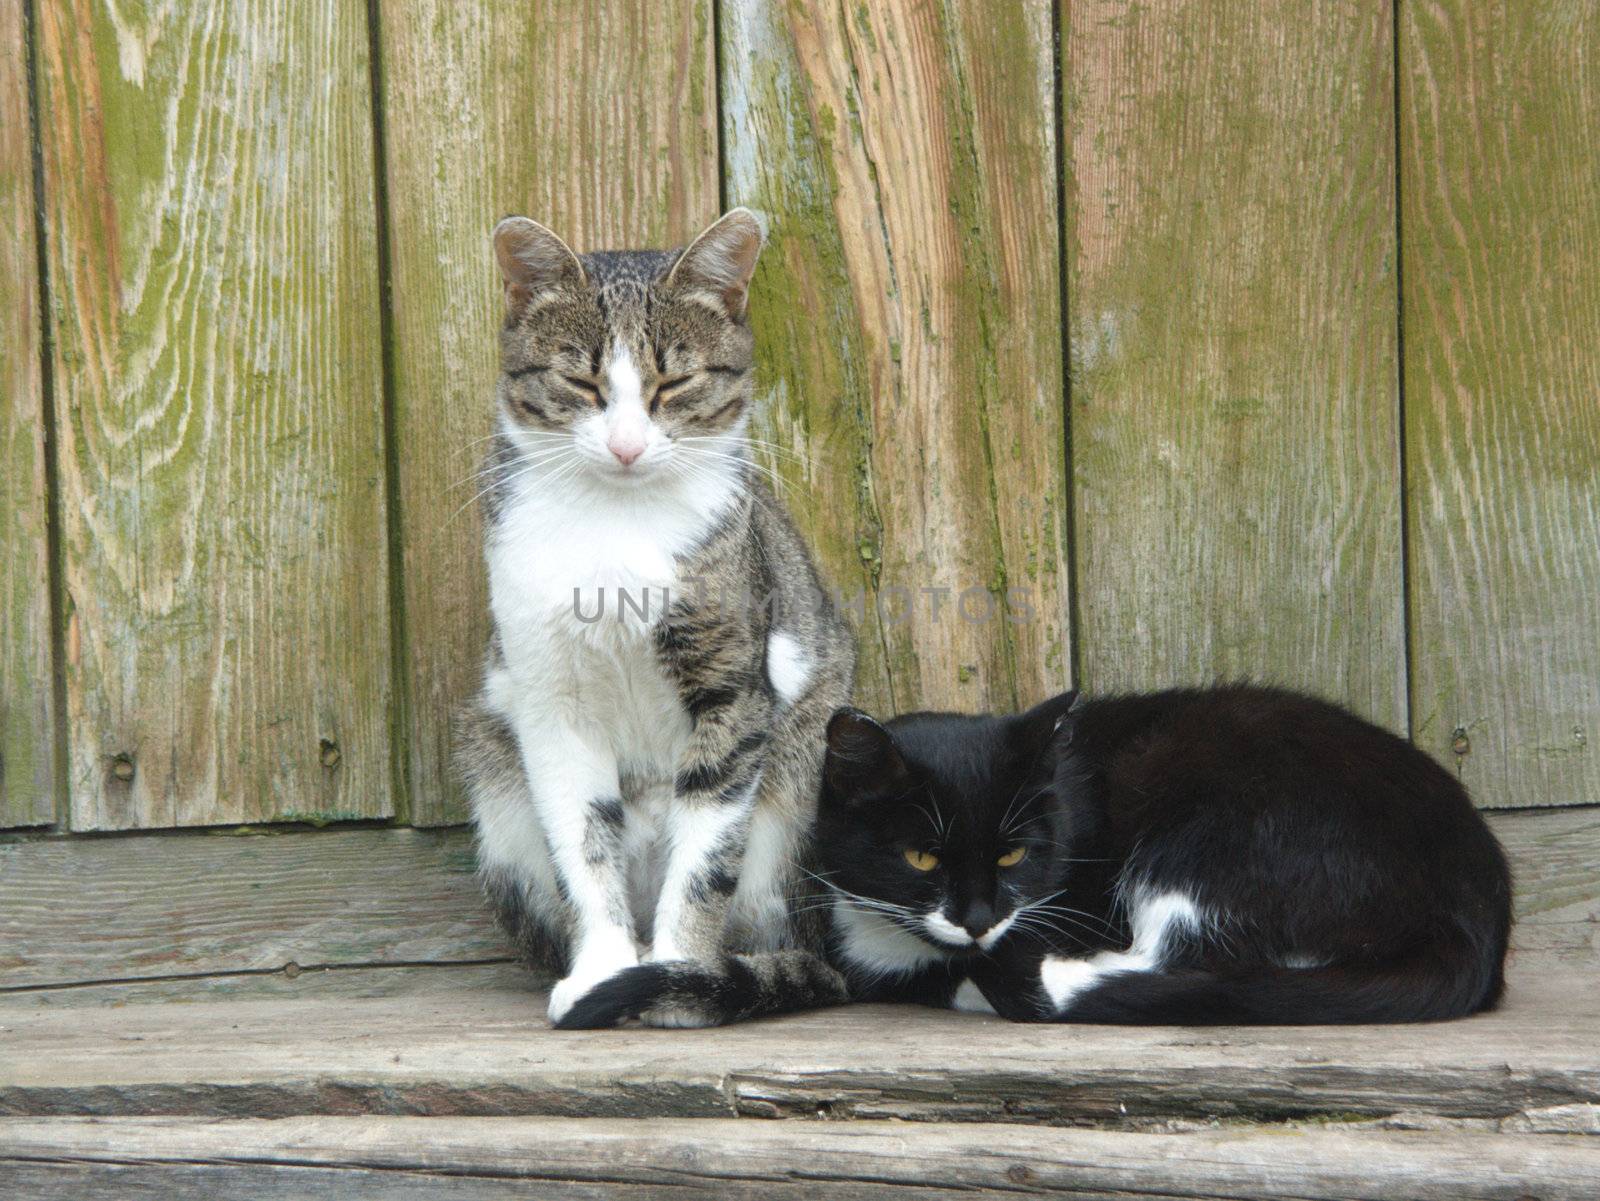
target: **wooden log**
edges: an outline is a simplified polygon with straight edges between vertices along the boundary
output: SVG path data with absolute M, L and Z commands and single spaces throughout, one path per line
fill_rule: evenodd
M 1474 1201 L 1536 1195 L 1544 1201 L 1590 1198 L 1600 1163 L 1600 1144 L 1580 1136 L 1519 1137 L 1493 1134 L 1442 1134 L 1304 1127 L 1147 1134 L 966 1125 L 893 1126 L 717 1120 L 661 1121 L 305 1117 L 269 1121 L 0 1120 L 0 1182 L 31 1185 L 18 1195 L 49 1197 L 145 1196 L 143 1189 L 166 1185 L 165 1197 L 257 1196 L 524 1197 L 535 1181 L 571 1197 L 680 1197 L 691 1191 L 735 1198 L 804 1197 L 856 1198 L 1051 1195 L 1112 1201 L 1134 1195 L 1181 1199 L 1329 1199 L 1405 1197 L 1414 1201 Z
M 1244 677 L 1296 685 L 1340 701 L 1399 732 L 1406 729 L 1398 427 L 1391 15 L 1384 6 L 1331 0 L 1270 0 L 1264 3 L 1127 5 L 1117 0 L 1086 0 L 1066 6 L 1063 67 L 1072 433 L 1082 682 L 1099 691 Z
M 392 362 L 400 513 L 400 565 L 406 627 L 403 652 L 408 698 L 405 728 L 411 820 L 422 826 L 462 821 L 467 813 L 448 765 L 451 711 L 477 687 L 488 626 L 476 473 L 492 414 L 502 296 L 488 237 L 496 220 L 509 213 L 527 214 L 553 227 L 578 250 L 681 245 L 718 214 L 715 66 L 711 0 L 615 0 L 581 6 L 554 0 L 502 0 L 465 6 L 448 0 L 379 3 L 393 324 Z
M 506 956 L 510 951 L 493 927 L 474 879 L 472 843 L 464 833 L 395 830 L 106 840 L 51 839 L 0 844 L 0 988 L 230 972 L 278 970 L 291 963 L 306 969 L 317 965 L 463 961 Z
M 1400 147 L 1404 264 L 1405 395 L 1415 738 L 1458 771 L 1481 804 L 1520 807 L 1594 801 L 1600 791 L 1600 8 L 1582 3 L 1501 5 L 1434 0 L 1401 5 Z
M 0 297 L 0 430 L 0 580 L 0 827 L 42 825 L 55 821 L 55 766 L 45 452 L 45 428 L 33 172 L 30 137 L 25 5 L 11 2 L 0 11 Z
M 1050 6 L 1042 0 L 854 5 L 733 0 L 722 7 L 723 110 L 729 198 L 768 211 L 773 233 L 751 296 L 760 386 L 769 407 L 760 434 L 778 446 L 771 462 L 830 579 L 849 600 L 861 637 L 860 702 L 872 708 L 989 708 L 1032 702 L 1064 687 L 1069 679 L 1065 480 Z
M 1600 1105 L 1600 1001 L 1592 987 L 1593 972 L 1519 963 L 1502 1009 L 1455 1022 L 1398 1027 L 1236 1028 L 1037 1026 L 912 1007 L 856 1006 L 713 1030 L 554 1031 L 546 1025 L 541 997 L 516 978 L 353 999 L 349 992 L 83 1008 L 12 1003 L 0 1007 L 0 1115 L 288 1116 L 301 1113 L 662 1117 L 814 1117 L 1096 1125 L 1134 1130 L 1174 1120 L 1282 1121 L 1315 1116 L 1384 1118 L 1395 1114 L 1502 1121 L 1560 1107 Z
M 66 681 L 72 827 L 80 830 L 388 815 L 391 811 L 390 701 L 380 336 L 366 8 L 360 0 L 146 8 L 44 0 L 36 5 L 64 550 Z

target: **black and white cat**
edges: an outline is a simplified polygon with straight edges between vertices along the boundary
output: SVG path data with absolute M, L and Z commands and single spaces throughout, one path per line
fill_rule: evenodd
M 1299 1024 L 1423 1021 L 1457 1017 L 1494 1006 L 1501 994 L 1510 912 L 1510 879 L 1502 851 L 1460 784 L 1423 752 L 1332 704 L 1278 689 L 1231 686 L 1080 701 L 1069 692 L 1018 716 L 907 715 L 884 724 L 851 710 L 832 719 L 818 834 L 819 859 L 834 895 L 832 950 L 855 999 L 909 1001 L 1001 1013 L 1014 1019 L 1112 1023 Z
M 524 217 L 506 218 L 493 238 L 507 297 L 493 435 L 484 468 L 486 549 L 493 628 L 481 692 L 461 714 L 456 758 L 472 804 L 482 879 L 499 917 L 528 961 L 559 974 L 548 1008 L 556 1024 L 598 983 L 641 962 L 710 962 L 725 952 L 763 952 L 775 983 L 814 963 L 798 946 L 821 949 L 820 919 L 789 902 L 804 880 L 798 865 L 816 807 L 827 720 L 849 697 L 855 649 L 796 530 L 752 464 L 747 430 L 753 396 L 753 344 L 745 303 L 764 233 L 752 212 L 735 208 L 683 250 L 575 253 L 550 230 Z M 644 1016 L 661 1024 L 694 1022 L 694 1014 L 659 1006 Z M 843 999 L 838 975 L 821 981 Z

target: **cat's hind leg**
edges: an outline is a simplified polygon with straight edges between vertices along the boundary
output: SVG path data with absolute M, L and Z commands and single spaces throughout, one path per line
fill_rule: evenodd
M 1088 958 L 1046 957 L 1040 966 L 1040 982 L 1054 1020 L 1069 1020 L 1085 994 L 1090 993 L 1107 980 L 1150 975 L 1166 969 L 1184 943 L 1198 941 L 1206 934 L 1207 920 L 1193 899 L 1180 892 L 1140 893 L 1130 907 L 1131 945 L 1126 951 L 1105 951 Z
M 474 817 L 479 878 L 498 923 L 528 966 L 560 976 L 566 975 L 574 917 L 562 898 L 546 841 L 536 815 L 514 735 L 504 718 L 474 701 L 458 717 L 455 729 L 455 757 Z
M 1105 952 L 1084 960 L 1047 956 L 1040 968 L 1040 984 L 1047 1001 L 1045 1020 L 1080 1023 L 1210 1025 L 1257 1024 L 1291 1025 L 1412 1022 L 1450 1019 L 1493 1006 L 1499 994 L 1499 945 L 1464 928 L 1437 930 L 1431 938 L 1384 963 L 1311 963 L 1301 968 L 1273 962 L 1229 962 L 1226 955 L 1195 955 L 1213 931 L 1207 915 L 1188 898 L 1172 893 L 1141 899 L 1133 908 L 1134 941 L 1127 952 Z

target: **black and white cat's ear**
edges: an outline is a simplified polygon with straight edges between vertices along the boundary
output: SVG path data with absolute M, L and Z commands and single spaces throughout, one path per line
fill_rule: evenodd
M 584 270 L 577 256 L 559 236 L 541 224 L 526 217 L 509 216 L 498 222 L 493 234 L 495 257 L 505 286 L 508 302 L 514 305 L 521 304 L 540 293 L 565 284 L 584 284 Z
M 842 708 L 834 713 L 827 726 L 824 771 L 824 795 L 848 804 L 902 789 L 908 773 L 905 763 L 888 730 L 868 714 L 853 708 Z
M 690 293 L 703 293 L 731 320 L 742 320 L 747 304 L 749 286 L 765 239 L 765 227 L 761 218 L 749 208 L 739 207 L 730 211 L 702 232 L 681 255 L 669 273 L 667 284 Z
M 1072 715 L 1082 700 L 1077 690 L 1070 690 L 1050 698 L 1019 716 L 1017 720 L 1023 743 L 1030 748 L 1042 749 L 1049 745 L 1064 745 L 1072 740 Z

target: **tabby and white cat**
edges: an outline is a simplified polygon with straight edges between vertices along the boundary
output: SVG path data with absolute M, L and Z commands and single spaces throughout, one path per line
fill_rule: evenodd
M 786 948 L 821 945 L 818 930 L 792 902 L 819 789 L 826 721 L 850 696 L 854 642 L 824 591 L 804 543 L 752 465 L 746 432 L 752 397 L 752 336 L 745 319 L 747 292 L 764 234 L 752 212 L 735 208 L 683 250 L 575 254 L 550 230 L 524 217 L 505 218 L 493 234 L 506 300 L 495 430 L 486 462 L 486 546 L 493 628 L 481 693 L 459 718 L 457 761 L 470 797 L 483 881 L 501 920 L 528 959 L 559 974 L 547 1011 L 557 1025 L 594 985 L 639 961 L 715 960 L 721 952 L 761 952 L 770 970 L 787 968 Z M 660 1006 L 648 1017 L 663 1024 L 697 1019 Z M 837 976 L 820 983 L 843 996 Z

